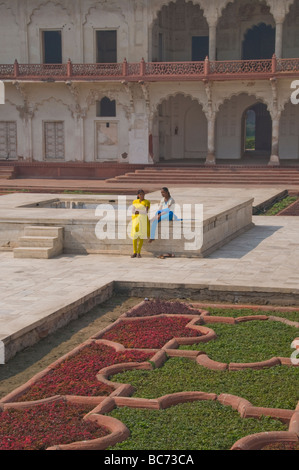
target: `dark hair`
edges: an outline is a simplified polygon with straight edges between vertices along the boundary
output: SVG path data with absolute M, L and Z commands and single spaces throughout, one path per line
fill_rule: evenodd
M 143 189 L 139 189 L 137 192 L 137 196 L 141 193 L 145 194 L 145 193 Z
M 162 189 L 160 189 L 168 193 L 169 197 L 170 195 L 170 193 L 167 187 L 162 187 Z

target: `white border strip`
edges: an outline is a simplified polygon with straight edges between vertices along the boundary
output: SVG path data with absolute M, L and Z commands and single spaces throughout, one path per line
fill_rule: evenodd
M 0 81 L 0 104 L 5 104 L 5 85 L 3 81 Z
M 4 341 L 0 341 L 0 364 L 5 364 L 5 346 L 3 342 Z

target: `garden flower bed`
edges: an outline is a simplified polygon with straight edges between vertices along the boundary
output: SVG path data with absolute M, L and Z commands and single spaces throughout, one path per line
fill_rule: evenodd
M 144 408 L 148 412 L 156 409 L 157 413 L 172 407 L 171 415 L 175 415 L 177 405 L 184 404 L 183 408 L 188 413 L 188 405 L 199 401 L 206 402 L 211 414 L 214 408 L 228 416 L 227 407 L 238 412 L 238 423 L 247 418 L 260 421 L 260 425 L 234 431 L 232 449 L 260 449 L 272 446 L 297 450 L 299 441 L 299 408 L 292 396 L 291 408 L 265 408 L 262 398 L 259 407 L 255 402 L 238 395 L 231 395 L 223 388 L 228 384 L 232 385 L 231 377 L 236 377 L 235 386 L 240 392 L 238 374 L 245 374 L 250 381 L 259 380 L 254 374 L 262 374 L 264 370 L 273 370 L 273 381 L 279 372 L 278 366 L 288 366 L 288 370 L 296 370 L 289 357 L 279 357 L 287 351 L 288 334 L 293 341 L 292 335 L 299 326 L 296 312 L 292 313 L 294 320 L 283 326 L 280 331 L 286 336 L 281 342 L 279 322 L 285 321 L 281 312 L 276 318 L 260 307 L 246 316 L 246 307 L 242 311 L 242 315 L 234 313 L 233 309 L 214 315 L 198 305 L 192 306 L 181 302 L 142 301 L 109 326 L 35 376 L 28 382 L 0 400 L 0 450 L 21 449 L 100 449 L 113 448 L 117 443 L 124 442 L 129 438 L 130 430 L 122 420 L 121 409 Z M 166 394 L 156 397 L 135 397 L 129 374 L 145 374 L 142 378 L 151 377 L 158 384 L 158 373 L 167 371 L 168 365 L 177 359 L 185 362 L 183 369 L 164 376 L 163 383 Z M 258 346 L 269 339 L 275 341 L 275 348 L 263 347 L 258 351 L 254 348 L 248 357 L 262 362 L 250 363 L 231 363 L 231 358 L 237 360 L 240 353 L 236 346 L 228 347 L 230 338 L 234 338 L 237 327 L 251 335 L 249 341 L 254 344 L 260 326 L 269 322 L 260 339 L 256 341 Z M 186 375 L 187 364 L 192 364 L 193 378 L 189 383 Z M 215 380 L 205 390 L 204 377 L 212 374 Z M 182 388 L 179 392 L 171 389 L 171 380 L 177 385 L 181 380 Z M 122 383 L 110 380 L 120 372 L 125 374 L 116 378 L 126 377 Z M 226 363 L 218 362 L 227 349 Z M 23 425 L 28 422 L 28 433 L 21 432 Z M 201 375 L 201 371 L 205 372 L 196 385 L 196 377 Z M 231 445 L 228 440 L 218 448 Z M 211 346 L 217 343 L 220 347 L 218 357 L 217 348 Z M 266 417 L 265 427 L 262 423 L 262 417 Z M 264 355 L 278 355 L 269 359 Z M 217 337 L 217 325 L 219 330 L 220 342 Z M 282 421 L 282 426 L 271 423 Z M 242 391 L 247 389 L 245 380 Z M 154 387 L 149 384 L 151 394 Z M 219 378 L 217 388 L 215 378 Z M 144 422 L 144 426 L 154 426 Z M 247 326 L 253 325 L 251 331 Z
M 202 334 L 199 330 L 195 330 L 187 327 L 187 324 L 191 322 L 189 317 L 177 317 L 179 318 L 158 316 L 154 318 L 143 318 L 136 320 L 126 320 L 119 322 L 108 331 L 101 336 L 102 339 L 105 339 L 119 343 L 123 345 L 127 348 L 147 348 L 160 349 L 170 340 L 175 337 L 192 337 L 201 336 Z
M 141 351 L 116 351 L 111 347 L 93 342 L 94 343 L 88 344 L 78 351 L 75 355 L 71 355 L 62 362 L 53 367 L 49 372 L 38 380 L 34 381 L 27 391 L 20 396 L 16 401 L 29 401 L 38 400 L 57 395 L 92 396 L 107 396 L 114 391 L 113 387 L 109 386 L 98 381 L 96 375 L 101 369 L 110 365 L 127 362 L 141 362 L 149 359 L 152 354 Z
M 110 431 L 104 427 L 100 427 L 94 422 L 82 420 L 84 416 L 92 410 L 85 405 L 67 403 L 62 400 L 51 403 L 47 403 L 36 406 L 19 409 L 9 408 L 0 413 L 1 426 L 0 427 L 0 450 L 44 450 L 57 444 L 68 444 L 76 441 L 91 440 L 101 438 L 109 434 Z

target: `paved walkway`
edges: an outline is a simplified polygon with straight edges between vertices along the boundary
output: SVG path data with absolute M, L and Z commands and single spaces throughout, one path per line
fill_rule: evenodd
M 169 258 L 164 260 L 153 258 L 132 259 L 126 256 L 82 255 L 63 255 L 57 258 L 47 260 L 31 259 L 15 259 L 12 252 L 0 252 L 0 268 L 1 272 L 0 287 L 0 341 L 18 340 L 35 325 L 42 324 L 44 320 L 58 310 L 87 296 L 111 281 L 122 281 L 150 283 L 157 286 L 166 285 L 173 287 L 181 285 L 199 289 L 205 286 L 231 290 L 237 287 L 255 290 L 290 291 L 299 294 L 299 217 L 253 217 L 255 227 L 204 259 Z M 266 194 L 258 193 L 261 198 Z

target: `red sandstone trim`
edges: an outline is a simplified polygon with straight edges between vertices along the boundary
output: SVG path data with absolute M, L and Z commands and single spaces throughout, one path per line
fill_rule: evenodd
M 230 394 L 226 394 L 224 393 L 219 395 L 217 399 L 222 405 L 226 406 L 230 406 L 234 409 L 240 412 L 240 409 L 242 413 L 244 409 L 245 408 L 249 406 L 252 406 L 250 402 L 249 401 L 238 396 L 237 396 Z
M 196 361 L 198 364 L 211 370 L 227 370 L 228 368 L 228 364 L 215 361 L 211 359 L 205 354 L 200 354 L 202 355 L 197 356 Z
M 218 323 L 235 324 L 237 320 L 232 317 L 226 317 L 216 316 L 207 314 L 205 315 L 204 315 L 203 319 L 205 323 Z
M 214 308 L 220 308 L 224 310 L 227 309 L 233 309 L 237 310 L 244 309 L 253 310 L 268 311 L 295 312 L 299 311 L 299 307 L 280 307 L 268 305 L 262 305 L 240 304 L 234 304 L 226 303 L 228 304 L 212 303 L 193 303 L 189 305 L 197 309 L 205 308 L 209 307 Z
M 130 435 L 129 429 L 120 421 L 114 418 L 105 415 L 89 414 L 87 419 L 90 421 L 95 422 L 100 426 L 104 426 L 110 430 L 111 434 L 100 438 L 88 441 L 80 441 L 69 444 L 53 446 L 46 450 L 103 450 L 110 446 L 112 446 L 127 439 Z
M 290 421 L 289 430 L 291 432 L 297 434 L 299 440 L 299 411 L 295 411 Z
M 232 446 L 231 450 L 261 450 L 266 446 L 270 444 L 282 442 L 298 442 L 298 438 L 296 434 L 286 431 L 280 431 L 282 432 L 277 432 L 259 433 L 247 436 L 239 440 Z
M 217 395 L 213 393 L 199 392 L 180 392 L 163 396 L 157 399 L 160 405 L 160 409 L 165 409 L 183 403 L 201 400 L 209 400 L 216 401 Z
M 242 417 L 247 418 L 259 418 L 262 416 L 268 416 L 279 420 L 283 422 L 284 423 L 289 423 L 295 411 L 291 410 L 271 408 L 259 407 L 250 406 L 246 406 L 244 409 Z
M 183 357 L 188 358 L 191 360 L 196 360 L 197 356 L 201 354 L 205 354 L 205 352 L 199 351 L 187 350 L 183 350 L 169 349 L 165 348 L 165 353 L 166 353 L 168 357 Z
M 253 316 L 248 316 L 238 317 L 234 320 L 236 320 L 236 323 L 251 321 L 264 321 L 269 319 L 269 317 L 265 315 L 251 315 Z
M 232 371 L 236 371 L 249 368 L 258 370 L 259 369 L 273 367 L 277 365 L 281 365 L 279 358 L 274 357 L 268 360 L 254 363 L 230 363 L 229 366 L 229 370 Z
M 143 301 L 139 303 L 134 306 L 129 310 L 121 315 L 120 317 L 128 317 L 136 312 L 145 305 L 145 304 L 150 301 L 143 300 Z

